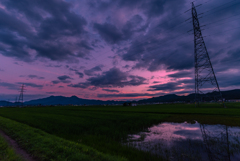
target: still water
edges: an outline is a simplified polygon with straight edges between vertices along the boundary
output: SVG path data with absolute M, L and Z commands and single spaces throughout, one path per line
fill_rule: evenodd
M 169 123 L 167 122 L 156 125 L 149 128 L 144 132 L 136 134 L 129 135 L 126 145 L 131 146 L 144 151 L 148 151 L 156 155 L 158 155 L 168 160 L 173 161 L 213 161 L 240 161 L 240 127 L 231 127 L 224 125 L 213 125 L 201 124 L 196 121 L 191 124 L 186 122 L 182 123 Z

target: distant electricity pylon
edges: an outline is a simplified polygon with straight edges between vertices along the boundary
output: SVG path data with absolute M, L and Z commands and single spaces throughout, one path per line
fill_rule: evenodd
M 212 93 L 207 94 L 208 98 L 209 99 L 217 101 L 220 100 L 223 104 L 224 108 L 225 107 L 221 92 L 214 72 L 206 46 L 202 35 L 198 18 L 198 15 L 195 7 L 193 1 L 192 4 L 192 17 L 194 36 L 194 45 L 195 65 L 195 106 L 199 106 L 199 102 L 204 100 L 204 98 L 200 94 L 204 94 L 201 90 L 205 89 L 206 90 L 214 88 Z
M 23 106 L 23 94 L 25 90 L 24 87 L 25 87 L 23 83 L 20 90 L 19 100 L 18 98 L 18 103 L 21 103 L 22 108 Z

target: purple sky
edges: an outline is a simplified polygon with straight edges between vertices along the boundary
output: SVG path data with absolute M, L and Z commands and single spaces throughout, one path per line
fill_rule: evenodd
M 26 85 L 25 100 L 46 97 L 52 95 L 70 96 L 75 95 L 81 98 L 108 100 L 128 100 L 146 98 L 163 95 L 170 93 L 185 94 L 194 92 L 194 53 L 193 34 L 186 32 L 192 29 L 192 23 L 186 19 L 191 18 L 191 11 L 183 13 L 191 8 L 191 0 L 70 0 L 0 0 L 0 100 L 8 100 L 13 101 L 19 94 L 19 89 L 22 83 Z M 240 85 L 240 55 L 240 0 L 231 1 L 221 0 L 196 0 L 195 5 L 203 4 L 197 8 L 198 14 L 203 13 L 199 20 L 201 25 L 205 25 L 202 32 L 221 90 L 238 89 Z

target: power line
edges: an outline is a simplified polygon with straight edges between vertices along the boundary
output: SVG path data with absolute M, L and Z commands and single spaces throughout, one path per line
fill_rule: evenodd
M 214 24 L 221 21 L 234 17 L 240 15 L 240 13 L 237 14 L 232 16 L 229 16 L 229 17 L 218 20 L 204 25 L 202 26 L 206 26 L 209 25 Z
M 162 43 L 159 43 L 159 41 L 157 41 L 153 43 L 149 43 L 148 41 L 148 44 L 147 41 L 150 39 L 146 39 L 140 43 L 137 43 L 137 45 L 134 45 L 130 46 L 129 50 L 133 50 L 137 48 L 137 47 L 142 45 L 146 45 L 146 42 L 148 46 L 149 45 L 159 44 L 158 45 L 158 46 L 161 45 L 166 44 L 166 42 Z M 145 49 L 143 50 L 138 51 L 140 52 L 144 51 L 149 52 L 149 48 L 150 50 L 151 51 L 155 51 L 151 49 L 156 49 L 153 47 L 145 47 Z M 217 7 L 215 7 L 215 9 L 218 8 L 226 4 L 233 2 L 233 1 L 226 3 L 221 5 Z M 180 25 L 181 23 L 177 25 L 171 28 L 174 28 Z M 133 56 L 136 54 L 131 54 L 127 57 Z M 149 35 L 149 36 L 151 40 L 151 36 L 153 35 Z M 158 24 L 155 28 L 159 26 Z M 168 30 L 172 29 L 170 28 L 168 29 L 166 30 Z M 168 40 L 167 42 L 172 42 Z M 172 39 L 178 38 L 176 37 Z M 100 54 L 99 58 L 101 56 Z M 210 9 L 213 10 L 214 10 L 214 9 Z M 212 24 L 214 23 L 209 23 Z M 235 14 L 234 16 L 236 16 Z M 183 21 L 182 23 L 184 23 Z M 168 31 L 167 33 L 169 33 Z
M 215 8 L 221 7 L 219 6 Z M 229 16 L 232 17 L 233 17 L 233 16 Z M 214 23 L 209 23 L 212 24 Z M 222 31 L 225 32 L 227 31 Z M 237 15 L 233 15 L 235 16 Z M 225 17 L 224 19 L 226 19 Z M 232 0 L 232 2 L 233 2 L 233 1 Z M 229 2 L 228 1 L 228 3 L 229 3 Z M 227 4 L 227 3 L 226 2 L 226 4 Z M 221 6 L 222 6 L 222 5 L 221 4 Z M 228 16 L 228 18 L 229 18 L 229 17 Z M 216 25 L 215 24 L 215 26 L 216 26 Z M 211 27 L 210 26 L 210 28 L 211 28 Z M 209 28 L 208 27 L 208 29 L 209 29 Z
M 154 47 L 146 48 L 148 49 L 139 50 L 139 52 L 145 52 L 143 53 L 141 53 L 141 55 L 145 53 L 146 52 L 150 52 L 151 53 L 153 51 L 159 50 L 159 45 L 163 45 L 165 44 L 175 42 L 171 40 L 173 40 L 177 38 L 179 38 L 178 40 L 182 39 L 182 38 L 186 36 L 183 36 L 184 34 L 180 35 L 179 35 L 175 37 L 172 39 L 170 39 L 166 41 L 163 43 L 156 42 L 158 43 L 158 46 Z M 204 37 L 208 37 L 213 35 L 226 32 L 239 28 L 239 27 L 235 28 L 232 29 L 228 30 L 227 30 L 213 34 L 204 36 Z M 134 56 L 137 54 L 130 54 L 126 57 L 128 58 L 132 56 Z M 147 56 L 145 55 L 144 59 L 145 57 L 145 59 L 152 56 L 153 55 L 147 55 Z M 178 37 L 182 36 L 181 38 Z M 187 36 L 189 35 L 185 35 Z M 152 43 L 151 45 L 153 45 Z M 133 49 L 135 49 L 134 47 Z
M 209 35 L 204 36 L 204 37 L 208 37 L 214 35 L 221 33 L 227 32 L 230 31 L 237 29 L 239 29 L 240 27 L 240 26 L 238 27 L 227 30 L 219 32 Z
M 236 21 L 236 20 L 240 19 L 240 18 L 232 20 L 219 24 L 220 25 L 214 25 L 204 29 L 204 30 L 212 28 L 216 26 L 219 26 L 223 24 L 228 23 L 232 21 Z
M 198 17 L 198 19 L 200 19 L 206 17 L 208 15 L 204 15 L 203 14 L 207 13 L 208 12 L 212 12 L 213 11 L 215 12 L 208 14 L 209 15 L 210 15 L 214 13 L 218 12 L 218 11 L 214 11 L 215 10 L 220 7 L 225 5 L 229 3 L 235 2 L 235 0 L 228 2 L 220 5 L 220 6 L 215 7 L 209 10 L 201 12 L 202 13 L 198 14 L 198 16 L 201 15 L 203 15 L 204 16 Z M 229 6 L 224 8 L 223 8 L 219 10 L 220 11 L 225 9 L 226 8 L 231 7 Z M 189 22 L 192 23 L 192 21 Z
M 222 4 L 209 10 L 204 11 L 202 12 L 208 13 L 206 12 L 210 12 L 217 9 L 218 8 L 222 6 L 226 6 L 225 5 L 236 1 L 237 0 L 232 0 L 232 1 L 225 3 Z
M 206 15 L 204 14 L 202 17 L 202 18 L 208 16 L 212 14 L 220 11 L 228 8 L 234 5 L 239 4 L 240 4 L 240 2 L 238 2 L 238 3 L 230 5 L 230 6 L 224 8 L 213 12 Z

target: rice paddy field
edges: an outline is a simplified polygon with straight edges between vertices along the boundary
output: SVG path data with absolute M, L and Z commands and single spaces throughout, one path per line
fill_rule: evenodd
M 39 160 L 115 160 L 144 161 L 165 160 L 165 158 L 153 154 L 149 152 L 140 150 L 125 144 L 129 134 L 134 134 L 142 131 L 146 131 L 148 127 L 164 122 L 171 122 L 180 123 L 186 121 L 190 123 L 196 120 L 200 123 L 205 124 L 221 124 L 231 126 L 240 126 L 240 103 L 228 103 L 226 109 L 217 104 L 208 104 L 202 104 L 196 108 L 194 104 L 172 104 L 150 105 L 145 105 L 132 107 L 114 106 L 67 106 L 45 107 L 4 108 L 0 108 L 0 129 L 18 142 L 20 146 L 33 156 Z

